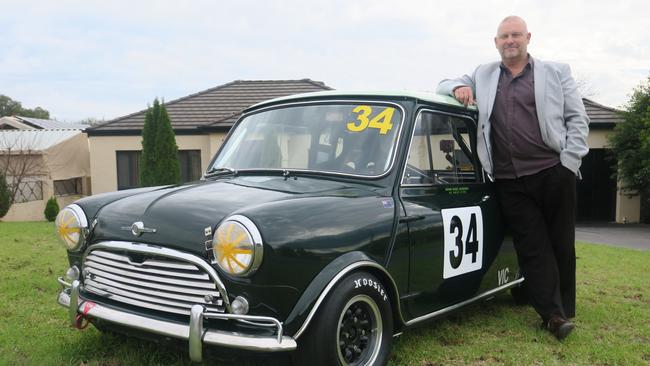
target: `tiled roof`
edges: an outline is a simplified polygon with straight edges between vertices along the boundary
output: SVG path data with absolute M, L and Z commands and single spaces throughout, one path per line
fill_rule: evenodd
M 195 131 L 199 127 L 214 127 L 218 128 L 223 124 L 223 128 L 229 128 L 245 108 L 262 101 L 286 95 L 332 89 L 323 83 L 307 79 L 300 80 L 238 80 L 193 94 L 179 99 L 164 103 L 175 131 Z M 90 134 L 105 134 L 140 133 L 143 127 L 146 109 L 132 114 L 109 121 L 101 125 L 86 130 Z M 223 122 L 210 126 L 210 125 L 218 121 Z
M 613 127 L 615 124 L 623 122 L 623 118 L 622 111 L 609 107 L 603 105 L 586 98 L 583 98 L 583 102 L 587 113 L 590 119 L 590 127 Z

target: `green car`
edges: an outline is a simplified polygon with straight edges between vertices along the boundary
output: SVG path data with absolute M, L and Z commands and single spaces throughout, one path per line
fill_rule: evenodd
M 476 127 L 477 112 L 445 96 L 421 93 L 347 93 L 328 91 L 274 99 L 248 108 L 236 124 L 200 181 L 182 185 L 142 188 L 86 197 L 62 209 L 56 220 L 58 234 L 67 251 L 70 268 L 59 280 L 63 288 L 57 301 L 69 309 L 69 322 L 80 329 L 90 321 L 97 329 L 185 340 L 193 361 L 202 361 L 204 345 L 266 352 L 290 352 L 297 363 L 332 365 L 381 365 L 387 362 L 393 338 L 408 328 L 522 283 L 512 242 L 504 240 L 504 229 L 493 185 L 484 173 L 476 156 Z

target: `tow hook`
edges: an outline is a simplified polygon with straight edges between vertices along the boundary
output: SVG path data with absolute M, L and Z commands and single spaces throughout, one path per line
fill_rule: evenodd
M 96 304 L 90 301 L 85 301 L 83 305 L 82 313 L 77 315 L 73 324 L 73 327 L 77 329 L 82 330 L 88 327 L 88 325 L 92 322 L 92 318 L 88 316 L 88 313 Z
M 75 321 L 74 327 L 77 329 L 81 330 L 86 329 L 91 322 L 92 322 L 92 318 L 88 318 L 86 317 L 82 314 L 78 314 Z

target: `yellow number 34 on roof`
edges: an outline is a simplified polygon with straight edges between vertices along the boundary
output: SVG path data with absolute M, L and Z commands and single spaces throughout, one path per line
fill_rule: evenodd
M 351 111 L 356 114 L 356 121 L 350 122 L 347 123 L 347 129 L 352 132 L 360 132 L 365 130 L 368 128 L 372 128 L 379 129 L 379 134 L 384 135 L 391 130 L 393 126 L 391 122 L 394 112 L 394 108 L 387 107 L 371 119 L 370 118 L 373 112 L 372 107 L 367 105 L 359 105 Z

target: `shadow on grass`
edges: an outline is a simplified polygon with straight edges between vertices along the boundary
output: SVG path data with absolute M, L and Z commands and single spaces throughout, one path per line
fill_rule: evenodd
M 187 342 L 171 339 L 155 339 L 130 335 L 126 335 L 106 330 L 100 331 L 90 326 L 76 342 L 61 350 L 62 358 L 70 360 L 70 364 L 79 365 L 100 365 L 104 366 L 141 365 L 199 365 L 190 360 Z M 199 364 L 207 365 L 242 366 L 265 365 L 288 365 L 288 356 L 280 354 L 266 354 L 242 351 L 219 347 L 203 347 L 204 361 Z

